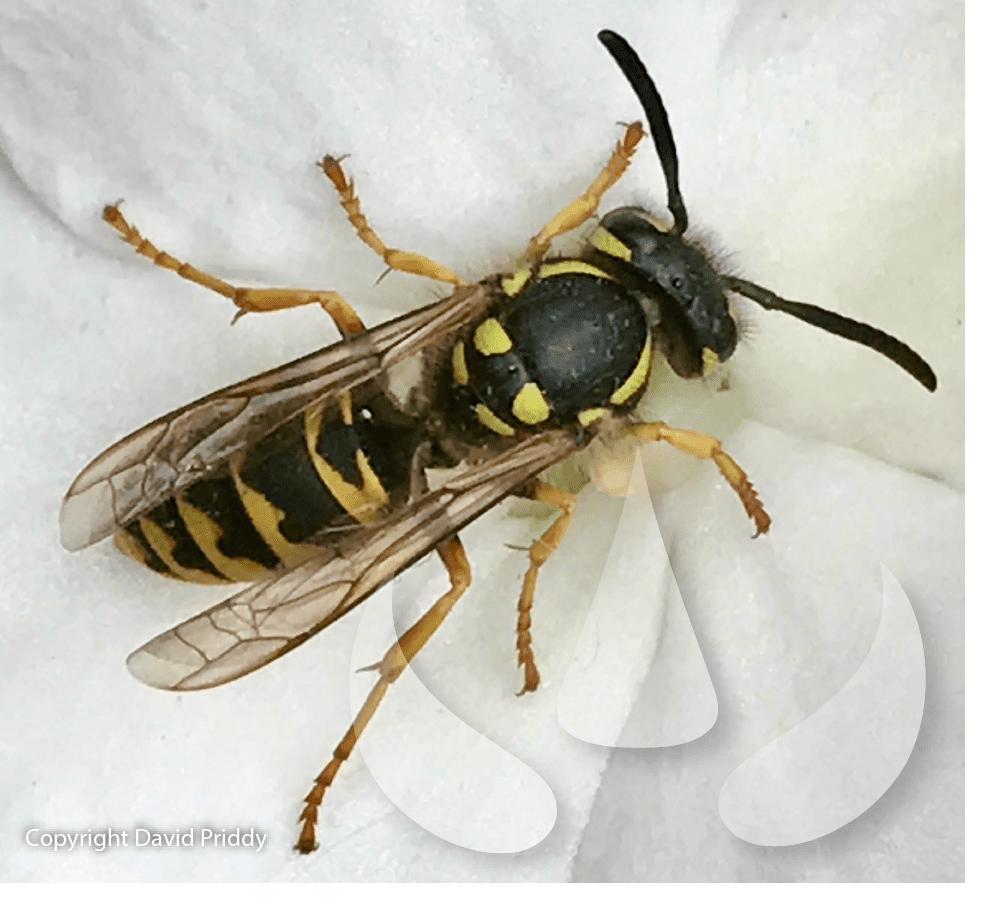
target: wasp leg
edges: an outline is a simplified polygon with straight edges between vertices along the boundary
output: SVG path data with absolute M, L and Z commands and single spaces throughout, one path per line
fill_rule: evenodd
M 326 791 L 343 763 L 349 758 L 359 738 L 378 707 L 385 693 L 437 629 L 471 583 L 471 568 L 460 540 L 456 536 L 438 546 L 437 550 L 449 574 L 451 587 L 414 625 L 409 628 L 387 652 L 382 661 L 371 668 L 379 670 L 380 677 L 342 740 L 333 752 L 333 757 L 316 779 L 299 819 L 303 824 L 295 849 L 304 854 L 313 852 L 317 847 L 315 830 L 319 808 Z
M 352 181 L 347 178 L 342 168 L 340 159 L 328 155 L 321 162 L 321 168 L 334 186 L 340 198 L 340 202 L 359 238 L 382 258 L 390 269 L 427 277 L 458 286 L 467 285 L 468 281 L 463 279 L 451 270 L 420 254 L 389 248 L 369 224 L 361 209 L 361 205 Z
M 249 312 L 275 311 L 310 304 L 319 304 L 331 317 L 345 338 L 362 332 L 366 329 L 358 315 L 339 293 L 332 291 L 316 291 L 287 288 L 246 288 L 236 287 L 212 275 L 202 271 L 158 249 L 124 218 L 117 204 L 104 207 L 103 218 L 120 233 L 121 237 L 140 254 L 150 259 L 154 264 L 174 272 L 180 277 L 218 293 L 229 299 L 240 309 L 236 317 Z
M 639 143 L 645 135 L 641 123 L 637 121 L 627 126 L 625 134 L 602 171 L 585 192 L 547 223 L 531 241 L 525 254 L 528 261 L 538 261 L 547 251 L 553 239 L 580 226 L 595 213 L 605 192 L 612 188 L 628 168 Z
M 540 568 L 559 547 L 570 525 L 577 503 L 577 496 L 538 480 L 527 495 L 530 499 L 546 503 L 560 510 L 561 514 L 531 547 L 529 551 L 530 565 L 525 576 L 518 607 L 517 644 L 519 665 L 524 668 L 524 686 L 520 694 L 537 690 L 540 678 L 535 664 L 531 638 L 531 612 Z
M 631 433 L 643 440 L 668 442 L 678 450 L 700 459 L 714 461 L 721 473 L 737 493 L 748 515 L 756 525 L 756 537 L 767 532 L 771 524 L 771 519 L 765 510 L 745 472 L 721 447 L 720 441 L 710 435 L 691 430 L 673 428 L 661 422 L 633 425 L 630 429 Z

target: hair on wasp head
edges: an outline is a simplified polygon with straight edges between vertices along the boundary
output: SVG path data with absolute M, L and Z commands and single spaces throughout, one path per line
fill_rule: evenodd
M 768 310 L 781 311 L 826 331 L 866 346 L 890 359 L 932 392 L 936 389 L 937 379 L 929 364 L 905 343 L 876 328 L 813 305 L 788 300 L 752 282 L 720 272 L 697 243 L 685 238 L 689 220 L 679 185 L 678 157 L 667 112 L 653 81 L 636 52 L 619 34 L 605 29 L 597 35 L 628 80 L 643 107 L 667 186 L 668 207 L 674 222 L 668 230 L 642 208 L 622 207 L 607 213 L 591 241 L 594 254 L 603 256 L 625 285 L 645 307 L 654 326 L 654 342 L 680 377 L 705 375 L 720 362 L 728 359 L 736 348 L 739 330 L 728 303 L 728 292 L 739 294 Z

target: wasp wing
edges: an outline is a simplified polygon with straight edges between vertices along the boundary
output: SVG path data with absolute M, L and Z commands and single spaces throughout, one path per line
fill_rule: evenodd
M 68 550 L 79 550 L 106 537 L 233 456 L 309 406 L 378 378 L 402 361 L 463 328 L 492 302 L 492 295 L 482 283 L 459 289 L 449 297 L 283 366 L 211 394 L 145 426 L 109 448 L 82 471 L 67 492 L 60 515 L 61 541 Z
M 131 654 L 127 662 L 132 674 L 148 685 L 169 690 L 193 690 L 216 686 L 242 676 L 278 658 L 346 613 L 391 579 L 540 472 L 570 455 L 576 448 L 576 440 L 563 430 L 553 430 L 533 437 L 485 463 L 468 466 L 453 475 L 442 488 L 428 492 L 383 523 L 361 531 L 287 573 L 257 583 L 203 613 L 162 634 Z

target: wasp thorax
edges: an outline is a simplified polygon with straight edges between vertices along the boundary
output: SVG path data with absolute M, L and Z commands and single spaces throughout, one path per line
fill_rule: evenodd
M 465 339 L 458 342 L 452 351 L 452 379 L 459 387 L 467 387 L 474 396 L 473 413 L 479 424 L 500 435 L 511 436 L 522 430 L 549 424 L 579 424 L 585 428 L 612 412 L 630 409 L 641 393 L 648 378 L 652 346 L 646 315 L 637 299 L 610 274 L 580 259 L 552 260 L 532 269 L 500 278 L 502 301 Z

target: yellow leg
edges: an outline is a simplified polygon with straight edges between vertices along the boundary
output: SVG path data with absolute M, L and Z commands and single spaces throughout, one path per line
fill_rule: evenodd
M 546 503 L 561 510 L 561 514 L 531 547 L 529 551 L 530 566 L 525 576 L 518 609 L 517 639 L 518 659 L 520 665 L 524 670 L 524 686 L 520 694 L 536 690 L 540 677 L 535 663 L 531 638 L 531 613 L 539 570 L 546 561 L 559 547 L 570 525 L 577 503 L 577 496 L 542 482 L 537 481 L 528 495 L 530 499 Z
M 602 171 L 583 195 L 578 198 L 552 219 L 531 241 L 526 252 L 526 258 L 531 261 L 539 260 L 547 251 L 551 241 L 558 236 L 577 228 L 596 212 L 602 197 L 625 173 L 638 146 L 645 134 L 640 122 L 634 122 L 627 127 L 625 134 Z
M 237 317 L 249 312 L 275 311 L 310 304 L 319 304 L 332 318 L 342 335 L 349 336 L 363 332 L 366 328 L 358 315 L 339 293 L 332 291 L 315 291 L 286 288 L 257 289 L 237 287 L 179 260 L 157 248 L 124 218 L 117 204 L 104 207 L 103 218 L 120 233 L 121 237 L 139 253 L 161 267 L 172 271 L 182 278 L 211 290 L 229 299 L 240 309 Z
M 720 440 L 698 431 L 672 428 L 661 422 L 652 423 L 635 425 L 630 428 L 631 433 L 643 440 L 668 442 L 673 446 L 683 452 L 700 459 L 714 461 L 721 473 L 737 493 L 748 515 L 756 525 L 757 530 L 755 536 L 768 532 L 771 522 L 745 472 L 721 447 Z
M 340 160 L 327 155 L 321 162 L 322 169 L 334 186 L 340 198 L 340 202 L 359 238 L 382 258 L 390 269 L 431 278 L 458 286 L 469 283 L 449 269 L 420 254 L 389 248 L 372 228 L 364 215 L 352 181 L 348 179 L 342 169 Z
M 359 738 L 377 709 L 387 690 L 434 633 L 471 583 L 471 569 L 463 547 L 456 536 L 440 546 L 437 550 L 448 572 L 452 587 L 415 624 L 408 629 L 388 651 L 381 662 L 370 668 L 379 670 L 380 677 L 342 740 L 333 752 L 333 757 L 316 779 L 299 819 L 303 824 L 295 849 L 304 854 L 313 852 L 317 847 L 315 829 L 320 805 L 327 790 L 341 766 L 349 758 Z

